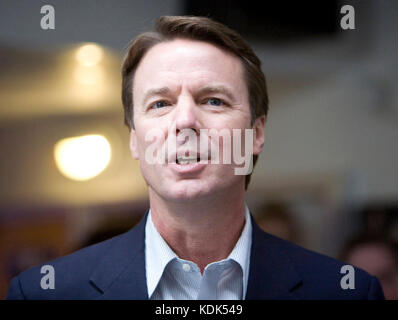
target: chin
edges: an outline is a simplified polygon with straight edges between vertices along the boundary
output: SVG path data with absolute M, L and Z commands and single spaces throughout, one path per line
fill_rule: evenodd
M 211 186 L 209 182 L 200 181 L 194 180 L 181 180 L 183 181 L 176 182 L 173 186 L 168 188 L 164 193 L 167 199 L 171 201 L 176 201 L 180 202 L 198 200 L 205 198 L 214 193 L 215 188 Z

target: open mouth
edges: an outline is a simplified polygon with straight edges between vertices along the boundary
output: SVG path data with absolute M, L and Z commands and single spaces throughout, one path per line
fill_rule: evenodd
M 201 160 L 200 159 L 199 157 L 181 157 L 176 159 L 176 163 L 180 165 L 185 165 L 190 164 L 197 163 Z
M 171 170 L 179 176 L 187 177 L 188 176 L 196 175 L 203 171 L 207 164 L 207 161 L 204 160 L 199 153 L 195 153 L 197 154 L 192 154 L 188 155 L 188 154 L 183 155 L 183 154 L 179 155 L 174 159 L 169 162 Z

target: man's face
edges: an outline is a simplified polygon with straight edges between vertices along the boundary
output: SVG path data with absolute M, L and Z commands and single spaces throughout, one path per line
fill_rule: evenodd
M 208 43 L 182 39 L 177 39 L 172 41 L 158 44 L 149 50 L 143 58 L 136 71 L 133 84 L 134 123 L 136 128 L 131 130 L 130 145 L 133 157 L 140 160 L 141 170 L 151 192 L 170 201 L 180 201 L 198 199 L 221 192 L 227 193 L 235 188 L 244 190 L 245 176 L 235 174 L 234 170 L 235 166 L 233 159 L 231 164 L 222 164 L 223 150 L 223 139 L 215 140 L 209 137 L 209 149 L 217 143 L 220 154 L 220 164 L 211 164 L 211 157 L 205 149 L 200 150 L 200 135 L 204 135 L 203 129 L 227 130 L 232 134 L 232 129 L 252 128 L 247 86 L 244 79 L 244 71 L 240 59 Z M 200 163 L 189 163 L 171 158 L 173 150 L 167 148 L 167 160 L 163 163 L 148 163 L 146 156 L 147 147 L 156 145 L 159 150 L 174 138 L 177 143 L 174 154 L 183 150 L 188 152 L 195 157 L 209 158 L 208 164 Z M 253 154 L 261 152 L 264 140 L 263 134 L 265 117 L 256 120 L 254 127 Z M 147 134 L 155 129 L 162 133 L 163 139 L 148 140 Z M 190 129 L 197 140 L 196 149 L 191 139 L 178 139 Z M 244 151 L 244 135 L 242 134 L 242 148 Z

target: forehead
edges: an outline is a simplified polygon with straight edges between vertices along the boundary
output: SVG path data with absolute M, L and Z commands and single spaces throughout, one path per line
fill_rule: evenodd
M 161 43 L 156 45 L 147 52 L 141 61 L 136 71 L 134 79 L 134 94 L 138 94 L 149 87 L 166 85 L 169 86 L 177 86 L 186 85 L 192 87 L 198 87 L 209 84 L 209 82 L 215 82 L 224 84 L 236 90 L 246 90 L 243 66 L 241 60 L 231 53 L 217 47 L 207 42 L 183 39 L 177 39 L 170 41 Z

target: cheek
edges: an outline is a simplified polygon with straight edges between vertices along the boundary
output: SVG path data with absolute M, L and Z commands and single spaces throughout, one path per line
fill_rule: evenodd
M 220 114 L 210 118 L 210 117 L 206 118 L 204 125 L 208 128 L 214 128 L 219 130 L 224 129 L 236 129 L 251 128 L 251 117 L 249 108 L 245 106 L 238 106 L 236 110 L 229 110 L 224 114 Z
M 154 165 L 159 164 L 163 165 L 167 161 L 167 157 L 169 150 L 173 151 L 175 148 L 175 138 L 173 139 L 169 137 L 169 127 L 162 125 L 162 123 L 155 123 L 151 122 L 150 126 L 141 126 L 137 129 L 138 135 L 137 133 L 138 146 L 140 154 L 140 161 L 144 162 L 148 165 Z
M 230 164 L 234 163 L 234 159 L 240 159 L 245 156 L 246 151 L 250 154 L 250 148 L 252 145 L 253 136 L 252 138 L 253 130 L 250 128 L 238 128 L 233 128 L 228 129 L 224 128 L 216 131 L 218 131 L 220 136 L 210 135 L 211 145 L 212 148 L 218 148 L 220 156 L 220 161 L 227 160 L 221 163 L 225 164 Z

